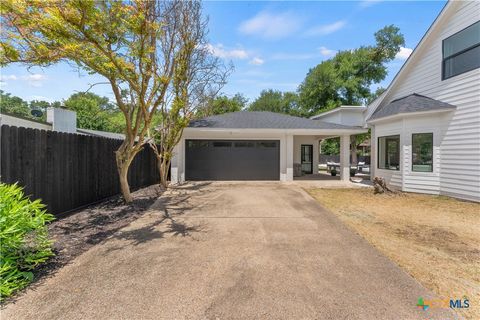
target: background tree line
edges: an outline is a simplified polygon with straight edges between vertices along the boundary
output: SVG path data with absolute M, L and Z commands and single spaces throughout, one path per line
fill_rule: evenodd
M 54 3 L 24 2 L 4 0 L 2 6 L 0 48 L 0 66 L 19 62 L 27 66 L 48 66 L 64 61 L 77 70 L 101 76 L 110 87 L 115 98 L 114 107 L 107 100 L 89 93 L 79 93 L 70 101 L 65 101 L 65 106 L 77 111 L 80 127 L 120 131 L 125 134 L 125 139 L 115 154 L 121 189 L 127 203 L 133 200 L 128 182 L 128 170 L 135 156 L 148 144 L 154 149 L 159 167 L 161 184 L 165 186 L 173 150 L 181 137 L 183 130 L 194 117 L 244 109 L 247 102 L 240 94 L 233 97 L 217 96 L 232 69 L 212 54 L 208 44 L 208 21 L 202 12 L 202 4 L 198 1 L 120 1 L 108 0 L 91 2 L 60 0 Z M 354 105 L 364 103 L 373 97 L 370 87 L 387 76 L 386 62 L 391 61 L 405 42 L 397 27 L 388 26 L 375 33 L 376 45 L 338 52 L 333 58 L 324 61 L 310 70 L 296 92 L 263 91 L 258 98 L 248 106 L 249 110 L 279 112 L 307 117 L 344 104 Z M 116 114 L 120 120 L 116 122 Z
M 46 111 L 48 107 L 62 107 L 76 112 L 77 116 L 77 127 L 79 128 L 104 131 L 122 133 L 124 130 L 123 116 L 117 106 L 106 97 L 102 97 L 93 93 L 75 93 L 65 100 L 50 102 L 42 100 L 36 100 L 26 101 L 19 97 L 10 94 L 0 90 L 0 111 L 25 118 L 35 120 L 46 121 Z M 38 109 L 43 114 L 40 116 L 36 116 L 31 112 Z

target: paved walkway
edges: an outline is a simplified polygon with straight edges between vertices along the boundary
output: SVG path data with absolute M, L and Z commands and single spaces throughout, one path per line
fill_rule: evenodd
M 296 184 L 268 183 L 199 183 L 166 192 L 150 212 L 106 241 L 92 248 L 38 286 L 22 295 L 15 304 L 10 304 L 2 312 L 2 320 L 13 319 L 411 319 L 440 318 L 442 310 L 424 311 L 415 306 L 418 297 L 431 298 L 428 292 L 403 271 L 345 226 L 333 215 L 325 210 Z M 449 312 L 442 318 L 453 318 Z

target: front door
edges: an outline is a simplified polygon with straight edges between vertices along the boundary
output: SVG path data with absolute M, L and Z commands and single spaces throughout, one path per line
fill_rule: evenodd
M 301 145 L 301 162 L 302 172 L 306 174 L 312 174 L 313 172 L 313 145 Z

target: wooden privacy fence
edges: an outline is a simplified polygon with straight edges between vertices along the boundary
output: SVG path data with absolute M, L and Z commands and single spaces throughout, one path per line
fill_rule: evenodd
M 114 152 L 121 144 L 121 140 L 83 135 L 16 127 L 3 125 L 1 129 L 0 178 L 2 182 L 9 183 L 17 182 L 24 187 L 25 194 L 29 195 L 32 199 L 41 199 L 51 213 L 58 214 L 92 203 L 120 193 L 120 188 Z M 155 155 L 147 145 L 135 158 L 130 168 L 128 178 L 132 189 L 158 183 L 159 179 Z

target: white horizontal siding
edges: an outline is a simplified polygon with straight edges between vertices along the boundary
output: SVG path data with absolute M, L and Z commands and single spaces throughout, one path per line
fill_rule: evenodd
M 421 94 L 456 106 L 456 110 L 447 117 L 446 124 L 437 123 L 439 130 L 438 152 L 435 157 L 438 167 L 438 175 L 433 178 L 427 176 L 413 177 L 410 171 L 410 149 L 406 148 L 403 157 L 404 164 L 403 183 L 403 190 L 417 192 L 431 192 L 437 186 L 440 193 L 471 200 L 480 201 L 480 69 L 473 70 L 446 80 L 441 80 L 442 60 L 442 40 L 454 34 L 480 20 L 480 1 L 448 3 L 451 9 L 442 16 L 435 28 L 417 49 L 413 60 L 409 62 L 383 99 L 378 105 L 382 106 L 396 99 L 415 93 Z M 377 106 L 373 105 L 368 107 L 370 114 Z

